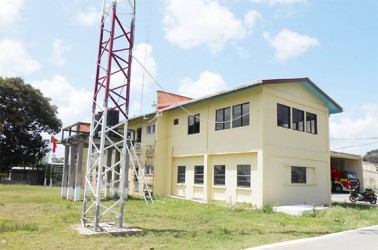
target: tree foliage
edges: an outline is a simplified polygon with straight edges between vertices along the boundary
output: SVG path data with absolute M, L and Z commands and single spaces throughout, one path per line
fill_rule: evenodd
M 57 116 L 57 107 L 49 103 L 51 100 L 43 95 L 39 90 L 34 88 L 29 84 L 25 84 L 21 78 L 0 78 L 0 170 L 7 170 L 12 166 L 23 166 L 28 165 L 35 166 L 49 151 L 49 139 L 42 139 L 42 133 L 54 134 L 59 132 L 62 126 L 62 122 Z
M 378 163 L 378 149 L 377 149 L 370 151 L 365 154 L 363 158 L 363 161 L 374 163 Z

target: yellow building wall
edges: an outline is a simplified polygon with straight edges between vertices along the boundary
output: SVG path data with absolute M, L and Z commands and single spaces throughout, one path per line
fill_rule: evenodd
M 162 194 L 179 196 L 189 199 L 194 199 L 206 201 L 211 200 L 224 200 L 230 202 L 244 202 L 261 203 L 262 193 L 261 185 L 262 169 L 258 167 L 258 151 L 261 153 L 262 127 L 260 121 L 262 114 L 259 102 L 261 102 L 260 94 L 261 90 L 257 88 L 238 94 L 236 99 L 234 94 L 217 99 L 210 102 L 199 103 L 185 108 L 186 111 L 179 109 L 161 113 L 157 123 L 157 145 L 155 181 L 155 191 Z M 250 102 L 250 122 L 248 126 L 215 131 L 215 116 L 216 110 L 241 104 Z M 251 188 L 236 188 L 237 172 L 237 164 L 251 164 Z M 226 185 L 222 187 L 213 185 L 213 165 L 226 165 Z M 200 133 L 188 135 L 188 116 L 200 114 Z M 205 185 L 194 185 L 194 169 L 195 165 L 203 165 L 205 169 Z M 177 166 L 186 166 L 186 184 L 177 184 Z M 178 125 L 173 125 L 174 119 L 178 119 Z M 170 184 L 166 187 L 167 178 Z M 165 152 L 163 157 L 159 152 Z
M 178 196 L 188 199 L 207 201 L 211 200 L 226 201 L 232 203 L 239 202 L 258 203 L 261 198 L 261 183 L 258 181 L 261 169 L 258 169 L 257 158 L 257 152 L 252 153 L 233 153 L 197 156 L 175 157 L 172 162 L 171 189 L 171 195 Z M 251 165 L 251 188 L 237 187 L 237 165 Z M 226 172 L 225 185 L 214 185 L 213 175 L 214 177 L 214 165 L 225 165 Z M 200 165 L 204 166 L 204 184 L 194 184 L 194 170 L 196 165 Z M 185 183 L 177 183 L 178 166 L 185 166 L 186 170 Z
M 374 190 L 377 190 L 378 188 L 378 173 L 377 169 L 376 164 L 371 163 L 367 162 L 363 162 L 363 181 L 364 186 L 361 189 L 361 191 L 366 188 L 370 188 Z M 360 182 L 361 180 L 362 178 L 360 178 Z
M 329 133 L 328 107 L 310 91 L 301 84 L 288 83 L 264 85 L 202 102 L 198 102 L 185 108 L 165 111 L 157 119 L 157 135 L 155 185 L 155 191 L 163 195 L 174 195 L 186 198 L 206 201 L 213 200 L 219 200 L 229 202 L 249 202 L 259 206 L 269 203 L 290 204 L 331 204 Z M 317 118 L 317 135 L 277 126 L 277 103 L 316 114 Z M 215 115 L 217 109 L 230 107 L 250 102 L 249 126 L 215 131 Z M 237 164 L 251 164 L 251 188 L 237 188 Z M 306 167 L 307 184 L 291 184 L 291 166 L 299 166 Z M 226 185 L 221 187 L 213 185 L 213 165 L 226 165 Z M 188 116 L 200 114 L 200 133 L 188 135 Z M 204 165 L 205 173 L 205 185 L 194 185 L 194 165 Z M 186 166 L 186 184 L 177 184 L 177 166 Z M 178 125 L 173 125 L 174 119 L 178 119 Z
M 328 116 L 328 108 L 317 97 L 304 87 L 298 84 L 285 84 L 283 85 L 269 85 L 264 88 L 264 108 L 265 112 L 264 121 L 263 167 L 264 171 L 263 190 L 263 204 L 269 203 L 290 204 L 331 204 L 330 167 Z M 277 103 L 312 113 L 317 115 L 317 134 L 313 134 L 277 126 Z M 291 184 L 291 166 L 306 167 L 307 184 Z
M 156 136 L 155 159 L 154 186 L 154 193 L 157 193 L 161 195 L 170 195 L 170 185 L 171 180 L 170 176 L 172 176 L 171 165 L 171 158 L 172 152 L 169 140 L 170 136 L 170 129 L 169 124 L 170 120 L 169 117 L 163 114 L 156 119 Z
M 261 115 L 259 89 L 252 89 L 239 94 L 235 99 L 235 95 L 231 95 L 216 99 L 210 102 L 199 103 L 185 108 L 186 110 L 179 109 L 162 113 L 165 116 L 169 116 L 169 121 L 171 144 L 173 148 L 173 156 L 204 154 L 209 154 L 225 152 L 242 152 L 255 150 L 261 148 L 261 136 L 262 128 L 258 120 Z M 240 104 L 246 103 L 250 102 L 250 125 L 242 127 L 219 130 L 215 130 L 215 116 L 216 110 L 229 107 Z M 200 133 L 188 135 L 188 116 L 200 114 L 201 121 L 200 124 Z M 173 119 L 179 119 L 179 125 L 173 125 Z

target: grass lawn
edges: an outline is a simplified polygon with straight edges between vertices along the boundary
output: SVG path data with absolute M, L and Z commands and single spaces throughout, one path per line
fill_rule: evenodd
M 129 236 L 114 236 L 110 235 L 90 236 L 81 236 L 70 225 L 80 224 L 82 204 L 60 199 L 60 188 L 53 188 L 37 186 L 5 185 L 0 185 L 0 249 L 148 249 L 152 248 L 159 249 L 241 249 L 276 242 L 309 237 L 374 225 L 378 224 L 378 213 L 376 208 L 343 203 L 334 203 L 332 208 L 301 217 L 297 217 L 271 212 L 271 206 L 266 206 L 260 210 L 252 210 L 245 206 L 238 206 L 228 207 L 224 204 L 201 204 L 164 197 L 155 197 L 155 205 L 145 205 L 143 200 L 134 197 L 126 202 L 124 219 L 129 226 L 141 228 L 143 232 Z

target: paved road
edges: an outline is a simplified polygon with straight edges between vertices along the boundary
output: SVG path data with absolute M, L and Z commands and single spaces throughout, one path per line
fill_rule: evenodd
M 375 226 L 348 231 L 316 237 L 304 239 L 289 241 L 267 245 L 262 246 L 253 248 L 249 248 L 249 250 L 305 250 L 317 250 L 321 249 L 342 250 L 378 250 L 378 225 Z
M 317 250 L 321 249 L 328 250 L 328 249 L 335 250 L 378 250 L 378 225 L 369 227 L 332 234 L 316 237 L 303 239 L 271 244 L 253 248 L 249 248 L 249 250 L 304 250 Z M 332 201 L 346 202 L 350 203 L 348 193 L 332 194 Z M 367 206 L 371 206 L 378 207 L 378 204 L 373 205 L 365 202 L 358 202 L 358 204 L 363 204 Z
M 332 201 L 345 202 L 350 203 L 349 198 L 349 193 L 333 193 L 331 197 L 332 197 Z M 368 206 L 378 207 L 378 204 L 372 204 L 365 202 L 358 202 L 355 204 L 358 204 Z M 378 250 L 378 245 L 377 248 Z M 377 240 L 378 242 L 378 239 Z

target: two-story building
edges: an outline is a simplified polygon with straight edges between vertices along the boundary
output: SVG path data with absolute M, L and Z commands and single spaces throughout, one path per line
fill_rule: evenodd
M 269 203 L 290 204 L 331 204 L 329 125 L 329 115 L 342 112 L 342 108 L 308 78 L 298 78 L 294 79 L 279 79 L 258 81 L 197 99 L 186 99 L 178 96 L 176 102 L 172 101 L 168 104 L 161 105 L 156 113 L 129 119 L 129 128 L 135 131 L 134 136 L 140 151 L 142 166 L 145 172 L 153 174 L 154 192 L 163 195 L 170 195 L 192 200 L 205 201 L 216 200 L 230 202 L 247 202 L 259 206 Z

